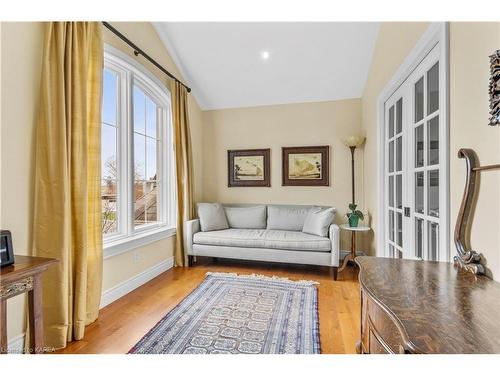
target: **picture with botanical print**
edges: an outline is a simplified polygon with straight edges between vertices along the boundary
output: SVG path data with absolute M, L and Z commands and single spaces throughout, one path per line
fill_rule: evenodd
M 236 156 L 234 159 L 234 169 L 233 171 L 235 180 L 240 180 L 259 181 L 264 180 L 264 156 L 260 155 L 256 156 Z
M 313 153 L 309 154 L 288 154 L 289 159 L 288 166 L 289 167 L 288 174 L 290 179 L 322 179 L 322 168 L 321 161 L 322 157 L 321 153 Z
M 270 187 L 270 149 L 247 149 L 245 150 L 228 150 L 228 187 L 242 187 L 256 186 Z
M 282 147 L 282 186 L 329 186 L 329 146 L 307 146 L 303 147 Z

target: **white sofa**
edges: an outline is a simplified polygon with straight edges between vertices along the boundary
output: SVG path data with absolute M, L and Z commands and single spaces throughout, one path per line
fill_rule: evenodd
M 339 264 L 339 227 L 335 224 L 330 224 L 325 237 L 301 232 L 309 210 L 314 206 L 290 205 L 263 205 L 223 204 L 228 221 L 229 228 L 221 230 L 201 231 L 200 219 L 190 220 L 185 223 L 185 243 L 187 251 L 189 266 L 193 265 L 193 257 L 198 256 L 289 263 L 329 266 L 333 268 L 334 279 L 337 280 L 337 268 Z M 239 216 L 234 215 L 235 210 Z

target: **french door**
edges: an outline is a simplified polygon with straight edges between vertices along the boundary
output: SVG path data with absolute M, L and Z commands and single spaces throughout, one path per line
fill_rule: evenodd
M 385 197 L 384 201 L 385 255 L 398 258 L 414 258 L 428 260 L 448 260 L 447 236 L 443 234 L 447 228 L 446 213 L 447 201 L 446 170 L 446 149 L 447 129 L 443 114 L 446 109 L 446 101 L 440 83 L 446 71 L 440 64 L 440 51 L 438 45 L 433 48 L 385 103 L 384 108 L 384 175 Z

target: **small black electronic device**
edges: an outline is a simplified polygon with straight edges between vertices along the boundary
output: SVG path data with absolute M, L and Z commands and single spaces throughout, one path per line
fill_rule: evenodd
M 14 263 L 14 255 L 12 243 L 12 239 L 11 232 L 7 230 L 0 230 L 0 268 Z

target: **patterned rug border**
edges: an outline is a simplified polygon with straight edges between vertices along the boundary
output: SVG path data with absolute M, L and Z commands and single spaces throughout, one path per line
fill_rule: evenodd
M 229 278 L 233 277 L 237 277 L 243 279 L 256 279 L 272 281 L 277 281 L 291 284 L 295 285 L 310 286 L 315 286 L 321 283 L 311 280 L 290 280 L 289 278 L 276 276 L 275 275 L 271 276 L 264 275 L 260 274 L 239 274 L 235 273 L 215 272 L 207 272 L 205 276 L 227 277 Z
M 266 280 L 274 282 L 280 282 L 293 285 L 310 286 L 315 287 L 316 291 L 314 294 L 313 306 L 315 314 L 315 321 L 313 334 L 316 339 L 315 344 L 318 349 L 318 354 L 321 354 L 319 315 L 318 296 L 317 286 L 321 283 L 311 280 L 290 280 L 288 277 L 270 276 L 259 274 L 243 274 L 223 272 L 209 272 L 211 271 L 205 273 L 205 278 L 192 290 L 185 296 L 171 309 L 152 327 L 141 337 L 127 353 L 128 354 L 136 354 L 134 352 L 143 339 L 148 336 L 165 320 L 169 318 L 182 303 L 186 300 L 211 276 L 224 278 L 225 277 L 229 278 L 234 277 L 241 278 Z M 277 354 L 268 354 L 272 356 Z M 173 355 L 181 355 L 179 354 L 170 354 Z

